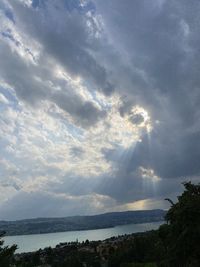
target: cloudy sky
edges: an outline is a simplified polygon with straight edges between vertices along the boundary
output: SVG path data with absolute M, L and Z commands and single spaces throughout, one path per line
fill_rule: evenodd
M 0 0 L 0 219 L 14 219 L 52 216 L 64 216 L 82 214 L 95 214 L 109 211 L 162 208 L 169 208 L 163 199 L 167 197 L 174 198 L 184 190 L 180 183 L 187 180 L 199 181 L 200 167 L 200 8 L 199 0 L 91 0 Z

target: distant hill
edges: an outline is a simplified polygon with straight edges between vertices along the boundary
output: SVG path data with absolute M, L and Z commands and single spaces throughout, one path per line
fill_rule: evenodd
M 98 215 L 88 216 L 77 216 L 58 218 L 41 218 L 29 219 L 13 221 L 0 221 L 0 231 L 5 231 L 7 235 L 16 235 L 33 234 L 48 233 L 68 231 L 83 230 L 87 230 L 113 227 L 119 225 L 123 225 L 125 224 L 136 223 L 155 222 L 164 220 L 164 216 L 167 212 L 163 210 L 158 209 L 154 210 L 145 210 L 135 211 L 115 212 L 102 214 Z

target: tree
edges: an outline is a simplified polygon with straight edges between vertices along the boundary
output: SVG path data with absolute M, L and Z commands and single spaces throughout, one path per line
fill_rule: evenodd
M 14 253 L 17 248 L 17 245 L 13 245 L 10 247 L 6 246 L 2 246 L 4 245 L 4 240 L 2 240 L 2 237 L 6 234 L 4 233 L 0 233 L 0 266 L 4 267 L 8 267 L 11 266 L 12 260 L 13 262 L 13 257 Z
M 167 266 L 178 267 L 178 266 L 185 267 L 196 267 L 200 266 L 200 201 L 200 184 L 196 185 L 189 182 L 185 182 L 187 183 L 183 183 L 185 189 L 182 195 L 178 197 L 178 202 L 175 204 L 170 200 L 171 206 L 166 215 L 167 225 L 160 226 L 159 232 L 165 248 L 166 250 L 166 256 L 168 264 Z

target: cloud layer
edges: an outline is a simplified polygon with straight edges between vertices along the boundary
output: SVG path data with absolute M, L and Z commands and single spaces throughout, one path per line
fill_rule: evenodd
M 175 1 L 156 0 L 151 2 L 145 0 L 71 1 L 67 0 L 57 1 L 50 0 L 42 1 L 21 0 L 17 1 L 7 0 L 0 3 L 0 167 L 0 219 L 11 219 L 44 216 L 63 216 L 79 214 L 92 214 L 115 210 L 155 208 L 166 208 L 163 198 L 174 197 L 182 191 L 181 182 L 188 180 L 198 181 L 200 169 L 200 128 L 199 49 L 200 41 L 199 32 L 200 22 L 198 18 L 200 3 L 195 0 L 189 2 L 185 0 Z

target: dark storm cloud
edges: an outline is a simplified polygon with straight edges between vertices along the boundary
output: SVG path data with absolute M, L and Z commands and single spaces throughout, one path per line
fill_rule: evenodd
M 55 103 L 62 109 L 66 111 L 72 115 L 76 123 L 84 127 L 90 126 L 95 124 L 98 120 L 106 115 L 106 112 L 100 110 L 96 107 L 92 103 L 88 101 L 84 101 L 84 102 L 76 95 L 71 94 L 67 94 L 60 92 L 59 93 L 55 93 L 52 98 Z
M 134 171 L 138 166 L 142 166 L 146 168 L 151 168 L 155 170 L 156 174 L 164 179 L 167 178 L 175 178 L 193 176 L 200 174 L 199 160 L 200 156 L 200 146 L 199 142 L 200 138 L 200 131 L 194 134 L 190 134 L 179 136 L 173 136 L 170 138 L 168 137 L 169 133 L 164 134 L 161 136 L 157 133 L 153 133 L 150 141 L 147 137 L 143 139 L 141 143 L 139 143 L 133 152 L 130 162 L 127 168 L 127 171 L 130 172 Z
M 44 100 L 50 100 L 58 105 L 62 109 L 70 114 L 73 118 L 75 122 L 83 127 L 94 125 L 97 121 L 105 116 L 105 112 L 98 109 L 92 102 L 82 99 L 78 94 L 74 94 L 71 87 L 71 93 L 65 93 L 65 87 L 70 88 L 70 86 L 53 78 L 51 73 L 48 69 L 49 62 L 47 60 L 49 56 L 64 67 L 73 76 L 80 76 L 87 79 L 87 83 L 90 81 L 92 87 L 104 92 L 107 95 L 111 94 L 114 89 L 113 85 L 109 82 L 105 68 L 98 63 L 88 51 L 92 45 L 88 43 L 93 40 L 89 35 L 86 25 L 86 19 L 85 14 L 81 14 L 75 9 L 72 15 L 65 6 L 63 1 L 57 6 L 50 1 L 38 8 L 28 8 L 25 4 L 10 1 L 10 3 L 13 8 L 13 13 L 16 19 L 16 23 L 23 32 L 38 42 L 42 46 L 42 50 L 39 61 L 36 65 L 29 64 L 22 59 L 16 52 L 12 51 L 7 46 L 2 44 L 1 53 L 1 65 L 0 69 L 2 78 L 15 89 L 17 96 L 21 99 L 31 104 L 37 104 Z M 54 93 L 49 85 L 49 80 L 53 81 L 53 86 L 60 86 L 61 90 Z M 9 35 L 12 41 L 17 44 L 12 34 L 9 30 Z M 33 55 L 30 50 L 25 52 L 35 60 Z M 23 44 L 18 41 L 17 46 L 22 50 Z M 39 81 L 36 77 L 40 77 Z
M 87 19 L 85 14 L 80 14 L 76 9 L 72 11 L 72 15 L 65 6 L 65 1 L 61 1 L 56 4 L 51 1 L 46 2 L 45 8 L 33 9 L 19 3 L 10 1 L 10 3 L 14 9 L 17 22 L 24 31 L 24 32 L 37 40 L 43 46 L 45 54 L 55 58 L 63 67 L 73 75 L 81 76 L 91 82 L 95 88 L 107 94 L 113 93 L 114 88 L 107 76 L 106 69 L 96 61 L 90 52 L 90 48 L 94 39 L 89 34 L 89 28 L 87 28 Z
M 35 80 L 32 73 L 36 73 L 36 69 L 33 67 L 26 68 L 28 67 L 22 59 L 16 52 L 12 52 L 10 48 L 1 41 L 0 48 L 0 59 L 1 57 L 0 72 L 1 78 L 9 84 L 14 87 L 16 93 L 19 98 L 32 104 L 36 103 L 43 99 L 47 96 L 47 92 L 44 87 L 44 85 L 40 82 Z
M 48 84 L 48 79 L 51 79 L 55 86 L 61 86 L 62 90 L 67 88 L 73 90 L 69 85 L 53 78 L 48 70 L 47 70 L 45 65 L 38 68 L 37 66 L 31 65 L 27 68 L 27 65 L 21 57 L 2 42 L 0 45 L 0 56 L 1 60 L 0 69 L 0 74 L 3 79 L 14 88 L 16 93 L 19 98 L 28 103 L 32 105 L 40 105 L 42 100 L 49 100 L 55 103 L 62 109 L 70 114 L 74 118 L 75 122 L 83 127 L 87 127 L 92 125 L 96 123 L 101 117 L 105 116 L 105 112 L 100 110 L 94 106 L 94 104 L 88 101 L 83 100 L 78 94 L 72 93 L 68 93 L 61 91 L 54 92 Z M 43 81 L 41 80 L 35 79 L 35 76 L 42 77 Z
M 138 125 L 136 124 L 140 124 L 144 121 L 144 117 L 140 114 L 132 114 L 129 119 L 132 123 Z
M 103 194 L 108 195 L 116 200 L 120 203 L 132 202 L 132 201 L 145 199 L 147 198 L 162 197 L 163 199 L 169 195 L 173 197 L 177 195 L 182 190 L 181 186 L 181 182 L 191 180 L 197 181 L 200 174 L 200 168 L 199 164 L 200 154 L 200 132 L 185 135 L 173 136 L 169 137 L 170 133 L 170 128 L 165 133 L 157 132 L 152 133 L 150 140 L 148 136 L 144 136 L 142 142 L 139 142 L 136 146 L 129 149 L 129 151 L 126 151 L 124 159 L 116 160 L 117 151 L 111 150 L 112 151 L 107 150 L 105 154 L 108 160 L 112 160 L 118 169 L 114 175 L 105 177 L 102 179 L 96 188 L 97 192 Z M 139 171 L 140 167 L 153 170 L 155 175 L 161 178 L 157 180 L 151 177 L 143 178 L 141 173 Z
M 110 27 L 110 31 L 117 44 L 121 45 L 128 54 L 132 63 L 133 71 L 136 66 L 146 77 L 148 84 L 142 83 L 142 74 L 135 79 L 136 72 L 131 80 L 133 86 L 124 87 L 124 92 L 139 98 L 137 99 L 144 103 L 152 109 L 153 115 L 159 117 L 156 107 L 159 105 L 158 100 L 159 97 L 167 98 L 170 103 L 171 110 L 178 119 L 185 120 L 189 123 L 194 120 L 195 112 L 199 100 L 199 93 L 195 89 L 199 84 L 198 65 L 199 52 L 198 45 L 199 41 L 198 28 L 199 23 L 198 14 L 200 7 L 199 1 L 191 1 L 189 4 L 188 1 L 154 1 L 153 5 L 150 1 L 109 1 L 102 3 L 97 1 L 100 11 L 105 14 L 105 20 Z M 193 94 L 198 97 L 195 102 L 193 98 Z M 162 7 L 157 4 L 163 2 Z
M 200 68 L 199 63 L 199 47 L 200 39 L 198 34 L 200 23 L 198 19 L 198 15 L 200 8 L 200 3 L 197 1 L 167 1 L 154 1 L 154 5 L 149 1 L 109 1 L 105 3 L 96 2 L 103 14 L 107 14 L 106 20 L 119 39 L 123 40 L 122 45 L 129 53 L 133 66 L 137 66 L 144 72 L 149 83 L 138 88 L 134 86 L 134 78 L 132 87 L 124 88 L 124 92 L 128 94 L 127 98 L 134 98 L 135 93 L 149 110 L 154 119 L 160 120 L 162 124 L 158 127 L 165 129 L 168 128 L 177 140 L 182 136 L 186 134 L 187 130 L 193 126 L 197 126 L 197 121 L 199 121 L 200 82 L 198 72 Z M 129 102 L 125 101 L 126 107 L 130 105 L 130 99 Z M 159 134 L 163 135 L 164 131 L 161 129 Z M 105 5 L 106 9 L 101 9 Z M 200 130 L 194 128 L 193 131 Z M 164 136 L 168 140 L 170 137 Z
M 161 138 L 157 136 L 157 133 L 153 136 L 158 142 L 152 141 L 152 146 L 149 151 L 150 163 L 154 168 L 159 175 L 164 178 L 171 178 L 184 177 L 199 175 L 200 173 L 199 161 L 200 155 L 200 132 L 196 132 L 190 134 L 175 136 L 171 140 L 167 138 L 167 134 L 162 136 Z
M 199 163 L 200 155 L 200 113 L 199 104 L 200 100 L 199 59 L 199 49 L 200 43 L 199 30 L 200 24 L 199 17 L 200 3 L 196 1 L 148 1 L 139 1 L 108 1 L 104 2 L 96 1 L 97 9 L 104 14 L 105 22 L 112 37 L 120 50 L 125 51 L 128 55 L 131 63 L 128 71 L 121 66 L 115 68 L 120 68 L 121 74 L 118 88 L 123 87 L 120 92 L 126 96 L 122 100 L 122 105 L 119 110 L 121 115 L 129 114 L 132 105 L 140 104 L 148 110 L 151 117 L 154 129 L 148 136 L 144 134 L 142 140 L 132 150 L 132 154 L 127 162 L 118 165 L 119 169 L 113 178 L 106 177 L 100 190 L 120 201 L 128 201 L 151 197 L 155 194 L 163 196 L 179 190 L 180 181 L 192 178 L 200 175 L 200 167 Z M 144 190 L 144 181 L 137 171 L 140 166 L 152 169 L 161 179 L 157 184 L 157 191 L 150 185 Z M 115 161 L 116 156 L 112 148 L 108 159 Z M 132 118 L 135 123 L 143 121 L 139 114 Z M 124 83 L 123 76 L 129 79 Z

